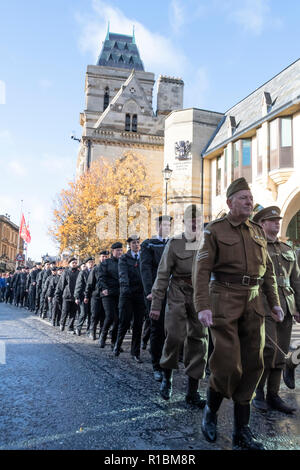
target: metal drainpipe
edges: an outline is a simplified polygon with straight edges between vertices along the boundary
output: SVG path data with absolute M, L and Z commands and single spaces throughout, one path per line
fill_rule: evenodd
M 87 167 L 88 171 L 90 169 L 91 155 L 91 142 L 88 138 L 87 144 L 88 146 L 87 161 Z

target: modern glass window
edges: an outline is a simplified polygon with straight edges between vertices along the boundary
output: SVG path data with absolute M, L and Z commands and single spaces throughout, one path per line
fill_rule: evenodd
M 227 179 L 228 163 L 228 150 L 229 149 L 225 148 L 224 153 L 224 187 L 227 187 Z
M 251 139 L 243 139 L 242 142 L 242 165 L 245 166 L 250 166 L 251 164 Z
M 281 147 L 291 147 L 292 145 L 292 121 L 291 117 L 283 117 L 285 118 L 281 118 Z
M 234 143 L 234 145 L 233 166 L 235 168 L 239 167 L 239 141 L 238 141 Z
M 258 130 L 257 128 L 257 175 L 261 175 L 262 174 L 262 170 L 263 152 L 262 131 L 262 130 L 260 127 Z

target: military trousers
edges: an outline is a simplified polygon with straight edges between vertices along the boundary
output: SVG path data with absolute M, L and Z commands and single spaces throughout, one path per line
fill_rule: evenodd
M 91 306 L 91 318 L 89 330 L 92 333 L 96 335 L 96 332 L 98 324 L 100 323 L 100 330 L 101 332 L 103 326 L 105 317 L 105 313 L 102 301 L 102 298 L 94 296 L 92 296 L 90 300 Z
M 258 389 L 263 389 L 267 380 L 267 390 L 277 394 L 279 391 L 282 371 L 285 365 L 285 354 L 288 354 L 291 338 L 293 321 L 292 316 L 287 309 L 284 309 L 286 312 L 283 322 L 276 322 L 270 315 L 266 315 L 265 320 L 265 332 L 266 334 L 264 352 L 264 372 L 258 385 Z M 278 348 L 274 345 L 277 344 Z
M 179 357 L 183 344 L 183 360 L 185 368 L 185 374 L 195 379 L 200 379 L 204 377 L 207 357 L 208 336 L 207 329 L 201 325 L 197 317 L 193 302 L 193 289 L 189 284 L 183 281 L 179 281 L 171 280 L 167 295 L 164 324 L 166 337 L 164 343 L 160 365 L 162 368 L 173 369 L 179 369 Z
M 264 310 L 259 287 L 252 288 L 225 283 L 212 282 L 210 288 L 210 295 L 213 317 L 213 325 L 210 327 L 214 346 L 209 363 L 211 373 L 210 378 L 210 387 L 227 398 L 232 398 L 235 402 L 246 405 L 250 403 L 257 385 L 263 372 L 263 351 L 265 338 Z
M 132 327 L 131 354 L 135 356 L 140 356 L 140 352 L 142 329 L 143 324 L 146 312 L 146 307 L 143 294 L 133 294 L 130 296 L 120 296 L 119 305 L 119 322 L 117 339 L 116 344 L 119 349 L 121 346 L 127 331 L 130 327 L 131 321 L 133 318 Z
M 67 319 L 68 317 L 68 330 L 71 331 L 74 329 L 74 322 L 78 311 L 78 307 L 75 301 L 67 300 L 63 299 L 62 307 L 62 311 L 60 324 L 64 327 L 65 327 Z
M 153 370 L 161 370 L 160 362 L 165 339 L 165 332 L 164 323 L 165 315 L 166 297 L 160 312 L 160 316 L 158 320 L 154 320 L 150 319 L 150 350 L 152 362 Z M 151 301 L 147 301 L 147 309 L 149 314 L 151 306 Z
M 36 290 L 36 286 L 31 286 L 29 287 L 28 298 L 28 306 L 30 311 L 34 311 L 35 309 L 35 300 Z
M 83 302 L 85 301 L 81 301 L 80 304 L 80 312 L 79 317 L 77 322 L 76 327 L 78 330 L 81 330 L 86 320 L 87 320 L 87 332 L 89 332 L 90 325 L 91 319 L 91 306 L 90 302 L 86 303 Z
M 119 296 L 103 296 L 102 299 L 105 314 L 105 318 L 102 330 L 103 339 L 105 341 L 109 331 L 112 326 L 111 335 L 111 344 L 115 344 L 117 337 L 119 321 Z
M 59 326 L 62 312 L 61 304 L 60 301 L 55 298 L 53 298 L 51 302 L 52 318 L 52 325 L 55 326 Z

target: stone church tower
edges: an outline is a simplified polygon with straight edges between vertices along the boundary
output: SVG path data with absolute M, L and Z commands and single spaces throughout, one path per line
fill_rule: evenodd
M 96 65 L 89 65 L 87 69 L 85 87 L 85 110 L 80 115 L 80 123 L 83 129 L 77 164 L 77 175 L 83 174 L 92 162 L 103 156 L 110 159 L 115 159 L 122 156 L 126 151 L 130 150 L 145 156 L 153 183 L 162 184 L 162 173 L 164 158 L 164 122 L 167 115 L 173 110 L 183 109 L 183 90 L 184 84 L 181 79 L 162 76 L 158 78 L 157 110 L 153 111 L 153 90 L 155 82 L 154 73 L 146 72 L 137 47 L 134 34 L 130 36 L 108 32 Z

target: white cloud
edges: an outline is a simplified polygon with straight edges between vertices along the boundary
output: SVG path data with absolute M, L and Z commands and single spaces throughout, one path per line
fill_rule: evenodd
M 181 31 L 182 27 L 185 23 L 186 20 L 185 15 L 184 7 L 181 1 L 179 0 L 172 0 L 169 7 L 169 19 L 171 27 L 175 34 L 177 34 Z
M 227 9 L 227 14 L 228 18 L 239 26 L 246 32 L 250 33 L 257 36 L 261 35 L 266 29 L 272 28 L 279 29 L 282 25 L 282 20 L 273 16 L 271 9 L 270 0 L 228 0 L 220 2 L 219 0 L 217 2 L 218 5 L 222 4 L 223 8 Z
M 134 25 L 136 40 L 146 71 L 162 74 L 180 74 L 187 64 L 187 60 L 183 53 L 177 48 L 167 36 L 151 31 L 136 19 L 127 17 L 120 9 L 113 7 L 103 0 L 93 0 L 92 4 L 95 15 L 91 16 L 77 14 L 76 17 L 82 29 L 79 40 L 80 51 L 92 53 L 95 61 L 96 61 L 101 51 L 102 43 L 106 37 L 108 21 L 110 24 L 110 31 L 125 34 L 132 34 Z

